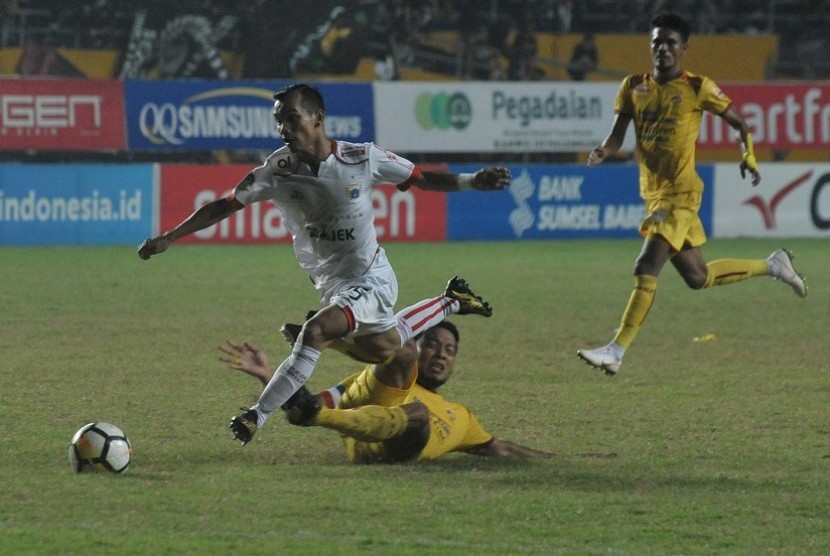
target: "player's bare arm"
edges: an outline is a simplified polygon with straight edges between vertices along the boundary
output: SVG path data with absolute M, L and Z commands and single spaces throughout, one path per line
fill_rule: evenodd
M 141 259 L 148 260 L 151 256 L 165 252 L 173 242 L 185 236 L 208 227 L 226 218 L 245 206 L 234 198 L 226 198 L 218 199 L 199 208 L 175 228 L 156 237 L 145 240 L 138 248 L 138 254 Z M 252 177 L 253 173 L 248 175 Z
M 595 148 L 589 153 L 587 163 L 590 168 L 601 164 L 604 160 L 618 152 L 622 145 L 631 119 L 628 114 L 617 113 L 613 122 L 611 131 L 602 144 Z
M 415 186 L 425 190 L 446 191 L 456 191 L 473 189 L 486 191 L 504 189 L 510 185 L 512 177 L 509 169 L 504 167 L 492 167 L 482 169 L 474 173 L 468 174 L 458 174 L 442 171 L 424 170 L 414 182 Z
M 260 349 L 256 346 L 247 342 L 237 343 L 230 340 L 225 340 L 225 344 L 217 346 L 220 352 L 219 360 L 227 364 L 231 368 L 245 373 L 258 379 L 264 385 L 268 383 L 273 374 L 268 362 L 267 355 Z
M 748 127 L 743 119 L 732 104 L 720 115 L 736 132 L 736 136 L 740 141 L 742 153 L 742 160 L 740 165 L 740 169 L 742 178 L 746 176 L 747 171 L 750 173 L 752 185 L 756 186 L 761 182 L 761 177 L 754 152 L 753 137 Z
M 475 455 L 487 457 L 517 457 L 521 458 L 542 457 L 554 457 L 556 454 L 526 447 L 503 440 L 494 437 L 492 441 L 484 445 L 467 450 L 468 453 Z

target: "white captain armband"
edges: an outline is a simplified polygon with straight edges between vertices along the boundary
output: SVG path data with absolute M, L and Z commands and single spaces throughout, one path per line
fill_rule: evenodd
M 473 179 L 476 174 L 470 173 L 462 173 L 458 175 L 457 179 L 458 191 L 473 190 Z

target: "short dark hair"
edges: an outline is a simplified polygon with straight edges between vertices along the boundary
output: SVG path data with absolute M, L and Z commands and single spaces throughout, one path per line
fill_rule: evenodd
M 304 108 L 310 112 L 319 110 L 325 113 L 325 107 L 323 97 L 318 89 L 308 84 L 301 83 L 288 86 L 278 91 L 273 95 L 275 100 L 283 102 L 290 96 L 299 95 L 300 100 Z
M 667 28 L 675 31 L 679 33 L 684 43 L 688 41 L 690 34 L 690 28 L 688 22 L 680 16 L 672 13 L 661 13 L 653 18 L 651 22 L 652 28 L 661 27 Z
M 452 334 L 455 340 L 456 344 L 458 344 L 460 340 L 460 336 L 459 332 L 457 328 L 451 321 L 444 320 L 418 335 L 416 339 L 420 341 L 426 334 L 435 329 L 442 328 L 446 330 Z

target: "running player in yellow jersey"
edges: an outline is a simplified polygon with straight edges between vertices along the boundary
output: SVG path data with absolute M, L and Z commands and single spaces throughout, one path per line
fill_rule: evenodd
M 662 14 L 652 19 L 651 50 L 653 68 L 650 73 L 626 76 L 619 90 L 615 105 L 615 117 L 610 133 L 602 144 L 589 153 L 588 166 L 596 166 L 620 149 L 629 123 L 634 123 L 640 174 L 640 193 L 645 203 L 647 216 L 639 229 L 645 240 L 634 267 L 635 285 L 622 317 L 619 331 L 609 344 L 600 348 L 578 350 L 578 356 L 592 366 L 614 376 L 619 370 L 626 350 L 634 340 L 653 303 L 659 274 L 669 260 L 690 288 L 699 289 L 728 284 L 759 276 L 770 276 L 786 283 L 802 298 L 807 292 L 804 279 L 793 269 L 791 252 L 779 249 L 765 259 L 724 259 L 706 263 L 699 248 L 707 240 L 698 213 L 703 192 L 703 183 L 695 170 L 695 147 L 703 110 L 719 115 L 735 130 L 740 139 L 743 155 L 740 170 L 743 178 L 748 171 L 754 187 L 761 180 L 748 127 L 729 99 L 710 78 L 685 71 L 681 62 L 688 48 L 689 24 L 675 14 Z
M 335 387 L 313 396 L 303 387 L 287 405 L 289 422 L 301 425 L 326 427 L 341 433 L 349 461 L 356 463 L 390 463 L 417 460 L 431 460 L 451 452 L 462 452 L 482 456 L 546 457 L 554 454 L 528 448 L 497 438 L 485 430 L 470 410 L 465 405 L 447 400 L 437 390 L 449 379 L 453 371 L 459 340 L 458 330 L 451 322 L 442 321 L 400 349 L 395 359 L 387 364 L 368 365 L 361 373 L 351 376 Z M 225 354 L 220 358 L 232 367 L 258 378 L 266 385 L 272 373 L 263 352 L 251 344 L 228 342 L 219 349 Z M 287 333 L 286 339 L 294 341 L 293 333 Z

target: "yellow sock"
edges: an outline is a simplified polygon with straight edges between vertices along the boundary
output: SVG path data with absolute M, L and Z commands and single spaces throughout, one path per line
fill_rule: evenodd
M 745 280 L 757 276 L 766 276 L 768 273 L 767 262 L 763 259 L 756 260 L 744 259 L 721 259 L 712 262 L 707 265 L 708 273 L 704 288 L 729 284 Z
M 391 407 L 370 405 L 348 410 L 321 408 L 313 424 L 334 430 L 344 435 L 366 442 L 380 442 L 398 436 L 406 430 L 408 423 L 408 418 L 404 409 L 399 406 Z
M 655 296 L 657 284 L 657 277 L 646 275 L 635 276 L 635 285 L 621 320 L 621 326 L 613 341 L 627 349 L 635 338 L 651 307 Z

